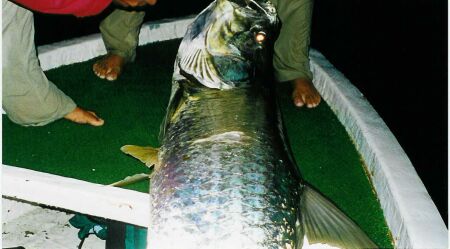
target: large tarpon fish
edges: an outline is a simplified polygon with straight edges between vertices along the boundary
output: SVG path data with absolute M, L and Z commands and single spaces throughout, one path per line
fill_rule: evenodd
M 268 0 L 216 0 L 200 13 L 190 26 L 180 45 L 176 59 L 171 98 L 166 117 L 162 127 L 161 142 L 162 146 L 159 150 L 128 145 L 123 147 L 123 151 L 136 157 L 150 166 L 156 165 L 151 177 L 150 198 L 150 219 L 148 233 L 148 249 L 297 249 L 315 245 L 324 248 L 376 248 L 375 244 L 344 214 L 329 201 L 303 181 L 291 158 L 289 148 L 282 137 L 281 124 L 273 94 L 267 90 L 268 82 L 258 76 L 276 33 L 278 22 L 275 7 Z

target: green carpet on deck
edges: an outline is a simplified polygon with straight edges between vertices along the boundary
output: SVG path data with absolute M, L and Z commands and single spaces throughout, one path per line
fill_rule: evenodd
M 143 46 L 138 49 L 136 63 L 130 64 L 118 81 L 112 82 L 99 79 L 91 72 L 94 60 L 62 67 L 47 72 L 47 76 L 62 90 L 74 99 L 79 106 L 93 110 L 106 121 L 102 128 L 75 124 L 64 120 L 60 120 L 43 127 L 21 127 L 13 123 L 3 114 L 3 163 L 5 164 L 83 180 L 95 183 L 108 184 L 122 179 L 127 176 L 148 171 L 144 165 L 135 159 L 121 153 L 120 146 L 127 144 L 158 146 L 158 135 L 160 126 L 170 94 L 173 63 L 180 40 L 174 40 Z M 345 130 L 327 104 L 323 102 L 315 109 L 297 109 L 290 103 L 290 90 L 287 84 L 279 87 L 283 117 L 295 158 L 305 179 L 333 201 L 348 215 L 358 223 L 381 248 L 392 248 L 390 235 L 383 217 L 382 211 L 363 168 L 361 159 Z M 144 192 L 148 192 L 148 182 L 142 182 L 126 187 L 130 189 Z

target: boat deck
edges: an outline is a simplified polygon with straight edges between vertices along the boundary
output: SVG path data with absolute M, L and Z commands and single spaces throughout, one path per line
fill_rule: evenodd
M 164 115 L 170 92 L 173 63 L 180 40 L 172 40 L 139 47 L 136 62 L 129 65 L 119 80 L 112 82 L 98 79 L 92 72 L 92 65 L 95 59 L 62 67 L 47 71 L 48 78 L 73 99 L 80 106 L 93 110 L 106 121 L 104 127 L 91 127 L 60 120 L 43 127 L 21 127 L 12 123 L 3 114 L 3 164 L 103 185 L 107 185 L 134 174 L 149 172 L 142 163 L 121 153 L 120 146 L 127 144 L 158 146 L 159 127 Z M 290 90 L 288 85 L 278 85 L 278 93 L 289 141 L 296 160 L 305 179 L 333 201 L 347 214 L 359 224 L 381 248 L 392 248 L 392 240 L 376 195 L 366 173 L 364 164 L 351 139 L 344 128 L 325 101 L 316 109 L 296 109 L 290 102 Z M 142 182 L 125 187 L 131 190 L 144 193 L 148 191 L 149 182 Z M 46 193 L 35 193 L 42 195 Z

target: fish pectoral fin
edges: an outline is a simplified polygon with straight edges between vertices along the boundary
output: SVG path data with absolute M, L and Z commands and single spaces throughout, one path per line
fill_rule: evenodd
M 297 228 L 297 234 L 301 236 L 300 243 L 303 243 L 304 247 L 306 243 L 313 244 L 320 244 L 327 245 L 331 248 L 378 248 L 374 242 L 362 231 L 360 227 L 341 211 L 329 200 L 311 187 L 307 185 L 303 187 L 300 199 L 300 223 Z M 302 248 L 302 246 L 297 246 L 297 248 Z
M 148 180 L 151 176 L 151 175 L 143 173 L 139 173 L 131 176 L 128 176 L 121 180 L 113 183 L 108 185 L 110 186 L 117 187 L 121 187 L 129 185 L 135 183 L 145 180 Z
M 148 147 L 144 147 L 132 145 L 126 145 L 121 147 L 121 151 L 134 157 L 138 159 L 142 162 L 145 163 L 146 166 L 150 168 L 150 167 L 155 166 L 155 168 L 159 167 L 159 163 L 158 156 L 159 149 L 158 148 Z

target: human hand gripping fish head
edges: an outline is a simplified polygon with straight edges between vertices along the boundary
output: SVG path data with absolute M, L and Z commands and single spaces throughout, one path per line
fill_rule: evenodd
M 297 168 L 291 159 L 290 147 L 284 142 L 281 122 L 274 98 L 267 89 L 270 82 L 259 74 L 269 50 L 278 24 L 274 6 L 267 0 L 216 0 L 200 13 L 188 29 L 181 43 L 176 59 L 171 98 L 160 136 L 162 146 L 158 151 L 148 147 L 124 146 L 122 150 L 155 168 L 151 176 L 150 199 L 150 216 L 147 247 L 153 249 L 251 249 L 349 248 L 373 248 L 377 247 L 358 226 L 328 200 L 302 180 Z

